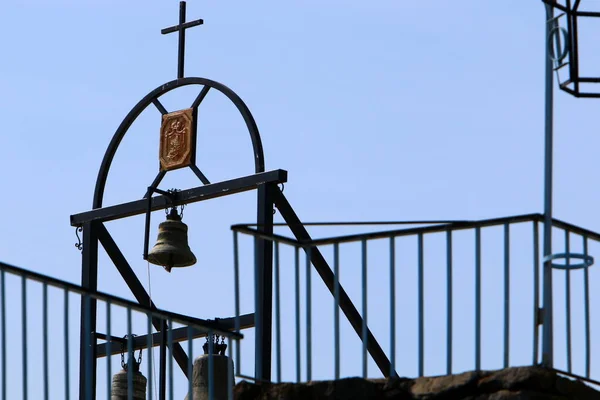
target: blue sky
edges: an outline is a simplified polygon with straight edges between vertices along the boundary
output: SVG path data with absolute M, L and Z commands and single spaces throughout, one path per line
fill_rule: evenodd
M 215 79 L 236 91 L 250 107 L 261 132 L 268 169 L 282 168 L 290 171 L 285 193 L 302 220 L 475 219 L 543 211 L 544 10 L 541 1 L 486 2 L 473 0 L 416 2 L 383 0 L 374 2 L 311 1 L 297 2 L 188 2 L 188 18 L 203 18 L 206 24 L 188 31 L 186 75 Z M 4 4 L 0 32 L 3 46 L 1 111 L 2 119 L 0 174 L 4 228 L 0 236 L 0 260 L 76 283 L 80 280 L 80 257 L 68 216 L 90 208 L 95 180 L 104 151 L 121 120 L 147 92 L 176 77 L 177 35 L 160 36 L 160 29 L 177 23 L 178 2 L 106 1 L 23 1 Z M 160 307 L 205 318 L 233 314 L 232 258 L 230 225 L 254 220 L 254 194 L 244 194 L 221 200 L 200 203 L 186 208 L 185 222 L 190 226 L 190 243 L 199 260 L 198 266 L 166 276 L 159 268 L 151 267 L 153 298 Z M 594 183 L 597 153 L 597 101 L 576 99 L 557 91 L 555 106 L 555 217 L 598 231 L 596 212 L 600 192 Z M 240 117 L 225 99 L 211 93 L 200 109 L 198 164 L 212 182 L 253 173 L 250 143 Z M 119 149 L 109 176 L 105 205 L 138 199 L 157 173 L 158 113 L 149 109 L 134 125 Z M 148 282 L 142 255 L 143 217 L 137 217 L 107 225 L 145 286 Z M 130 293 L 102 253 L 98 289 L 131 299 Z M 190 171 L 170 173 L 162 188 L 198 186 Z M 164 103 L 170 110 L 187 107 L 197 92 L 184 90 L 165 97 Z M 600 62 L 596 45 L 586 38 L 582 58 L 591 72 Z M 154 213 L 152 238 L 163 215 Z M 588 39 L 598 27 L 590 26 Z

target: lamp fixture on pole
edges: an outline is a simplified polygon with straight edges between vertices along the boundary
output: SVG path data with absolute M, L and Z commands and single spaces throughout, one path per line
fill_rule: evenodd
M 600 18 L 600 3 L 588 0 L 542 0 L 545 4 L 558 12 L 546 21 L 550 27 L 547 39 L 547 46 L 554 65 L 554 70 L 557 74 L 560 88 L 564 91 L 576 97 L 583 97 L 600 98 L 600 75 L 591 76 L 584 73 L 590 69 L 581 68 L 581 55 L 587 53 L 580 48 L 579 33 L 582 21 L 589 20 L 589 18 Z M 566 78 L 561 79 L 564 70 L 566 74 Z

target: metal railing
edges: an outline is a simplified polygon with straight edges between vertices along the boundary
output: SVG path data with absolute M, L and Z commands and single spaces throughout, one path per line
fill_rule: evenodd
M 347 376 L 377 377 L 394 375 L 415 376 L 449 374 L 468 370 L 499 369 L 511 366 L 539 365 L 541 361 L 541 329 L 543 323 L 553 323 L 553 368 L 568 375 L 576 376 L 597 384 L 600 374 L 592 365 L 593 330 L 600 328 L 600 311 L 590 309 L 600 295 L 600 273 L 593 268 L 591 255 L 600 253 L 600 234 L 557 220 L 553 220 L 553 260 L 544 260 L 540 245 L 540 234 L 544 218 L 540 213 L 477 221 L 433 221 L 354 223 L 308 223 L 303 225 L 320 234 L 327 229 L 347 230 L 354 225 L 413 225 L 399 229 L 346 235 L 301 241 L 282 234 L 267 235 L 257 230 L 255 225 L 233 225 L 236 299 L 236 314 L 240 314 L 240 303 L 253 288 L 240 282 L 240 272 L 253 249 L 252 242 L 259 238 L 274 241 L 274 326 L 273 381 L 309 381 L 315 379 L 337 379 Z M 360 308 L 360 325 L 340 318 L 345 292 Z M 333 288 L 314 280 L 317 261 L 323 268 L 323 262 L 332 269 L 334 280 Z M 553 293 L 554 319 L 545 318 L 541 297 L 545 289 Z M 543 262 L 552 263 L 553 287 L 542 287 Z M 237 374 L 242 374 L 241 354 L 249 350 L 237 348 L 236 353 Z M 240 240 L 239 234 L 251 235 L 251 241 Z M 377 352 L 385 347 L 385 357 Z
M 112 375 L 123 368 L 127 371 L 127 398 L 134 399 L 134 364 L 141 360 L 145 365 L 139 369 L 147 378 L 146 399 L 167 399 L 182 398 L 188 393 L 192 393 L 192 372 L 194 355 L 204 354 L 202 338 L 220 336 L 227 339 L 229 357 L 232 357 L 232 341 L 238 341 L 243 336 L 222 328 L 213 322 L 196 319 L 170 312 L 148 308 L 137 303 L 102 293 L 91 293 L 76 285 L 0 262 L 0 399 L 80 399 L 105 398 L 111 400 Z M 187 370 L 181 373 L 174 371 L 173 358 L 170 353 L 174 343 L 186 341 Z M 97 364 L 88 359 L 81 359 L 78 351 L 80 339 L 88 346 L 96 346 Z M 97 311 L 100 332 L 89 332 L 80 338 L 80 322 L 87 327 Z M 212 357 L 208 357 L 209 397 L 213 398 L 214 363 Z M 79 368 L 85 369 L 85 385 L 80 388 Z M 158 320 L 165 333 L 153 331 L 153 323 Z M 210 339 L 208 349 L 209 354 L 215 354 L 217 350 Z M 97 299 L 97 310 L 90 309 L 91 299 Z M 233 367 L 228 370 L 229 382 L 233 382 Z M 233 387 L 228 392 L 228 399 L 233 399 Z M 159 357 L 154 356 L 155 347 L 159 348 Z

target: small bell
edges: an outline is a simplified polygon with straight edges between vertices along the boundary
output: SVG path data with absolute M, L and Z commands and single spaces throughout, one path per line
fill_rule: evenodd
M 128 389 L 128 372 L 126 368 L 124 368 L 114 375 L 112 379 L 111 400 L 125 400 L 129 399 L 128 394 L 129 390 Z M 146 391 L 147 379 L 139 370 L 139 368 L 134 368 L 132 372 L 133 400 L 146 400 Z
M 147 259 L 152 264 L 163 266 L 169 273 L 173 267 L 185 267 L 193 265 L 197 261 L 195 256 L 189 248 L 187 234 L 188 228 L 186 224 L 181 222 L 181 218 L 174 206 L 167 216 L 167 220 L 160 224 L 157 242 L 149 253 Z

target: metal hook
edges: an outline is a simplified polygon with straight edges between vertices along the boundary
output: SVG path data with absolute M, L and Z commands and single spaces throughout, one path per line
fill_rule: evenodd
M 83 247 L 83 244 L 79 235 L 80 234 L 78 233 L 83 231 L 83 227 L 81 226 L 77 227 L 76 227 L 75 231 L 78 242 L 74 244 L 76 245 L 75 246 L 78 250 L 82 251 Z
M 283 193 L 285 188 L 285 187 L 284 183 L 282 183 L 278 184 L 278 187 L 281 193 Z M 273 205 L 273 215 L 275 215 L 277 211 L 277 209 L 275 205 Z M 282 186 L 279 187 L 279 185 L 280 185 Z

